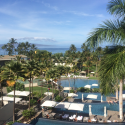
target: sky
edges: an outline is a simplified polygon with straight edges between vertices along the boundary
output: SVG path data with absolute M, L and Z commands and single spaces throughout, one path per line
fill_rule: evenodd
M 109 14 L 109 13 L 106 8 L 109 1 L 110 0 L 0 0 L 0 44 L 5 44 L 9 42 L 9 39 L 13 38 L 17 40 L 17 42 L 24 42 L 28 41 L 30 43 L 34 43 L 37 47 L 42 48 L 69 48 L 71 44 L 73 44 L 78 48 L 80 48 L 83 43 L 85 42 L 88 37 L 90 32 L 95 28 L 99 26 L 104 21 L 112 19 L 113 16 Z M 109 44 L 106 43 L 100 46 L 104 46 Z

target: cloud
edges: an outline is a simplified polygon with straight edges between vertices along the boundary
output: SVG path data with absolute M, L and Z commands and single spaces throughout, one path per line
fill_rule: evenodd
M 102 14 L 88 14 L 83 12 L 73 11 L 69 11 L 63 10 L 63 12 L 68 13 L 75 14 L 73 15 L 86 16 L 91 16 L 89 17 L 93 16 L 100 17 L 104 17 L 104 15 Z
M 40 0 L 32 0 L 35 2 L 40 3 L 49 8 L 54 10 L 58 10 L 58 7 L 54 6 L 51 5 Z
M 39 48 L 40 47 L 50 47 L 55 45 L 49 45 L 43 44 L 39 44 L 31 43 L 34 44 Z
M 51 38 L 52 39 L 48 38 L 38 37 L 24 37 L 22 38 L 17 38 L 17 40 L 23 40 L 28 41 L 32 40 L 30 41 L 35 41 L 48 42 L 57 42 L 55 40 Z

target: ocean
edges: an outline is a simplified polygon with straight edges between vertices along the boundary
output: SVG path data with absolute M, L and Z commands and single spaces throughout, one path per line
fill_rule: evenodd
M 37 48 L 40 50 L 47 50 L 48 51 L 53 53 L 51 54 L 59 53 L 63 53 L 64 55 L 65 51 L 69 50 L 69 48 Z M 0 50 L 0 55 L 7 55 L 5 51 L 1 49 Z M 82 49 L 81 48 L 77 48 L 77 52 L 78 51 L 82 52 Z

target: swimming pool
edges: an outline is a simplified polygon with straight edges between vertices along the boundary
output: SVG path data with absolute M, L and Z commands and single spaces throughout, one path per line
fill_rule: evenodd
M 68 112 L 72 112 L 76 113 L 77 112 L 78 113 L 89 114 L 89 105 L 93 106 L 91 108 L 92 114 L 97 115 L 105 116 L 104 115 L 104 106 L 106 106 L 106 110 L 119 111 L 119 104 L 109 104 L 106 102 L 103 103 L 85 103 L 83 109 L 83 111 L 79 111 L 64 109 L 60 109 L 56 108 L 55 111 L 59 111 L 64 112 L 62 111 Z M 125 101 L 123 101 L 123 111 L 125 111 Z M 79 104 L 84 104 L 82 103 L 76 103 Z
M 98 84 L 99 85 L 99 84 L 98 80 L 82 79 L 76 78 L 74 83 L 74 79 L 69 79 L 69 81 L 67 79 L 63 80 L 61 80 L 61 86 L 65 87 L 69 87 L 69 82 L 70 80 L 70 87 L 77 87 L 75 88 L 84 87 L 86 85 Z M 99 86 L 95 86 L 91 86 L 91 88 L 99 88 Z
M 59 120 L 53 120 L 40 118 L 38 120 L 34 120 L 29 124 L 36 125 L 65 125 L 63 124 L 68 125 L 87 125 L 85 124 L 89 125 L 92 125 L 92 123 L 81 123 L 69 121 Z M 110 123 L 110 125 L 117 125 L 115 124 L 120 125 L 124 125 L 124 123 Z M 100 123 L 101 125 L 105 125 L 106 124 Z M 95 124 L 97 124 L 96 122 Z M 94 123 L 93 122 L 93 124 L 94 124 Z M 99 123 L 98 122 L 98 124 L 99 124 Z

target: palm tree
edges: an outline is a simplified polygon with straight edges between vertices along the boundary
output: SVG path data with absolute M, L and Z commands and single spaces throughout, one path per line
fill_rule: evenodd
M 32 90 L 33 92 L 33 82 L 34 74 L 37 70 L 36 69 L 37 66 L 35 61 L 33 60 L 29 60 L 31 61 L 26 61 L 26 64 L 24 66 L 27 70 L 27 72 L 25 76 L 27 78 L 29 78 L 29 93 L 30 91 L 29 100 L 29 110 L 30 108 L 30 104 L 31 90 L 31 82 L 32 84 Z M 32 93 L 32 94 L 33 94 L 34 93 Z
M 14 98 L 13 113 L 13 122 L 15 122 L 15 84 L 20 76 L 22 76 L 22 75 L 24 72 L 24 68 L 23 68 L 21 63 L 17 61 L 11 61 L 11 62 L 5 65 L 5 67 L 3 67 L 3 70 L 1 74 L 2 74 L 1 79 L 3 80 L 7 80 L 8 85 L 10 86 L 14 86 Z
M 90 35 L 88 39 L 87 40 L 88 45 L 93 48 L 94 47 L 95 47 L 99 44 L 97 43 L 101 43 L 105 41 L 117 44 L 118 43 L 123 43 L 124 45 L 125 33 L 125 24 L 124 20 L 125 10 L 125 0 L 111 0 L 108 4 L 107 8 L 111 14 L 115 14 L 117 16 L 122 17 L 122 19 L 120 18 L 115 21 L 108 20 L 104 22 L 104 25 L 100 25 L 100 27 L 95 29 Z M 120 82 L 120 90 L 119 103 L 120 119 L 123 119 L 123 108 L 122 91 L 122 86 L 123 80 L 122 80 L 124 76 L 123 74 L 124 68 L 124 51 L 123 51 L 116 54 L 112 54 L 111 56 L 106 56 L 109 57 L 110 57 L 107 63 L 106 62 L 104 67 L 103 65 L 103 70 L 104 70 L 107 77 L 102 76 L 102 77 L 100 76 L 102 83 L 104 83 L 103 80 L 106 79 L 108 83 L 108 86 L 105 81 L 107 90 L 112 87 L 112 83 L 117 80 L 114 79 L 116 78 L 118 78 Z M 111 78 L 115 81 L 110 80 L 112 79 L 107 79 L 108 75 L 112 77 L 109 78 Z M 119 60 L 116 59 L 120 59 L 121 62 L 119 62 Z M 107 70 L 107 67 L 109 67 L 109 70 Z M 103 88 L 104 90 L 106 89 L 104 88 Z M 105 90 L 104 92 L 106 92 Z M 115 62 L 112 62 L 113 61 Z M 117 77 L 116 76 L 117 74 Z

